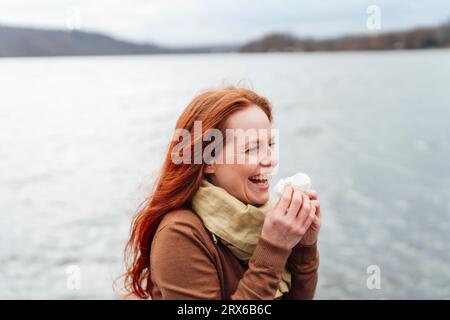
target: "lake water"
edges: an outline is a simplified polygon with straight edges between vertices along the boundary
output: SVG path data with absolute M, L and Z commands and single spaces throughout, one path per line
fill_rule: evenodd
M 323 226 L 320 238 L 321 266 L 316 298 L 386 299 L 391 298 L 450 298 L 450 50 L 445 50 L 358 53 L 240 54 L 7 59 L 0 59 L 0 298 L 118 298 L 111 281 L 122 272 L 122 250 L 128 235 L 130 221 L 138 205 L 149 192 L 150 184 L 156 173 L 177 117 L 194 95 L 204 88 L 236 83 L 240 80 L 271 100 L 274 106 L 276 128 L 280 129 L 280 171 L 276 178 L 302 171 L 310 175 L 319 194 L 323 210 Z M 381 289 L 371 289 L 367 287 L 370 265 L 380 269 Z M 80 289 L 72 285 L 73 275 L 80 276 Z

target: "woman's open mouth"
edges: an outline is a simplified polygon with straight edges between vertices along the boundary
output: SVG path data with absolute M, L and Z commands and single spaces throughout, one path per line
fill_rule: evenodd
M 264 190 L 268 189 L 269 185 L 269 176 L 267 175 L 256 175 L 249 178 L 248 179 L 252 185 L 258 188 L 259 189 Z

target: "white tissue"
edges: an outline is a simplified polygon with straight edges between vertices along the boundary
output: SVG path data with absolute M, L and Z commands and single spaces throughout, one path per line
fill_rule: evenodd
M 294 185 L 300 188 L 301 191 L 306 192 L 310 191 L 311 187 L 311 180 L 309 176 L 303 173 L 298 173 L 293 176 L 284 179 L 280 179 L 277 183 L 274 188 L 274 191 L 279 195 L 281 195 L 285 185 L 289 184 Z

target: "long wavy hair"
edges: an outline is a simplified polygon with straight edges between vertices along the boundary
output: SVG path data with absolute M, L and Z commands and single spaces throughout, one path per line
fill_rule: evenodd
M 199 188 L 204 174 L 204 161 L 200 164 L 189 163 L 174 164 L 171 155 L 178 141 L 172 139 L 157 179 L 150 195 L 144 201 L 133 220 L 130 232 L 130 237 L 126 245 L 124 254 L 126 270 L 124 274 L 124 287 L 128 296 L 133 296 L 145 299 L 150 298 L 153 286 L 150 267 L 151 244 L 158 226 L 164 216 L 171 211 L 190 206 L 190 201 Z M 272 123 L 272 110 L 270 102 L 265 98 L 246 88 L 230 86 L 225 88 L 207 90 L 195 97 L 184 110 L 177 121 L 175 129 L 187 129 L 193 137 L 194 121 L 202 121 L 202 136 L 191 139 L 189 147 L 193 150 L 196 143 L 201 143 L 203 150 L 210 142 L 204 142 L 203 136 L 208 129 L 219 129 L 224 135 L 226 121 L 230 115 L 239 110 L 253 105 L 260 106 Z

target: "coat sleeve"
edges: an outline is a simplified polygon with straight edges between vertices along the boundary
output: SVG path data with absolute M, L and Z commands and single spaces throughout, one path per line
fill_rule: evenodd
M 284 297 L 284 299 L 313 299 L 314 297 L 318 279 L 319 255 L 316 242 L 316 244 L 309 246 L 305 246 L 297 245 L 293 250 L 291 255 L 288 260 L 287 265 L 292 277 L 292 282 L 290 291 Z
M 210 300 L 217 299 L 263 299 L 268 300 L 274 298 L 283 271 L 291 251 L 277 246 L 262 238 L 259 241 L 253 255 L 249 261 L 249 267 L 239 282 L 235 292 L 229 297 L 222 297 L 222 291 L 214 256 L 202 237 L 190 224 L 176 221 L 165 226 L 157 232 L 152 244 L 151 257 L 151 268 L 152 280 L 161 292 L 162 299 L 206 299 Z

